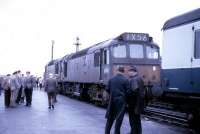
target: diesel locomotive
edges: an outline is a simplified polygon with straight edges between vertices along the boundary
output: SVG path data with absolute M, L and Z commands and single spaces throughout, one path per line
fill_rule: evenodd
M 88 99 L 95 102 L 99 102 L 103 104 L 107 103 L 108 96 L 105 90 L 105 87 L 109 79 L 115 75 L 117 67 L 123 65 L 125 68 L 125 75 L 129 69 L 130 65 L 133 65 L 137 67 L 139 74 L 143 79 L 145 84 L 146 90 L 146 94 L 150 94 L 152 89 L 159 86 L 160 84 L 161 58 L 160 60 L 159 46 L 154 42 L 152 37 L 145 33 L 123 33 L 117 37 L 112 39 L 101 42 L 78 52 L 67 55 L 60 59 L 53 60 L 46 65 L 45 70 L 45 76 L 46 78 L 50 72 L 57 75 L 58 82 L 60 86 L 59 87 L 60 92 L 64 94 L 69 94 L 74 96 L 78 96 L 82 98 Z

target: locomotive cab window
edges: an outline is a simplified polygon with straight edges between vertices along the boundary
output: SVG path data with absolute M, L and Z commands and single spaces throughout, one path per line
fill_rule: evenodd
M 200 29 L 198 30 L 196 30 L 195 33 L 195 43 L 194 46 L 195 44 L 194 53 L 194 58 L 196 59 L 200 59 Z
M 119 46 L 115 46 L 113 49 L 113 56 L 116 58 L 126 58 L 127 54 L 126 53 L 126 46 L 124 45 L 117 45 Z
M 144 58 L 144 56 L 143 45 L 137 44 L 131 44 L 129 45 L 130 49 L 130 57 L 133 58 Z
M 146 49 L 147 58 L 150 59 L 158 59 L 159 57 L 159 50 L 156 48 L 151 46 L 147 46 Z

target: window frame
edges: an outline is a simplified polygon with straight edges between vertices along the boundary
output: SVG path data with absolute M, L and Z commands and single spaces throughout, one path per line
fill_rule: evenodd
M 146 54 L 146 58 L 149 59 L 154 60 L 158 60 L 160 56 L 159 55 L 159 48 L 158 48 L 154 46 L 147 45 L 146 48 L 146 52 L 145 50 Z M 157 55 L 158 53 L 157 58 L 150 58 L 148 57 L 148 53 L 147 52 L 149 46 L 151 49 L 156 49 L 157 51 Z
M 146 57 L 145 54 L 145 50 L 144 46 L 146 46 L 144 44 L 134 43 L 130 43 L 128 44 L 129 48 L 129 58 L 134 59 L 144 59 Z M 135 45 L 139 46 L 142 46 L 142 50 L 143 56 L 142 58 L 136 57 L 131 57 L 131 45 L 135 46 L 133 45 L 137 46 Z
M 113 58 L 123 59 L 124 58 L 128 58 L 127 44 L 123 43 L 125 44 L 117 44 L 113 45 L 112 50 L 112 54 Z M 125 48 L 125 52 L 126 52 L 124 57 L 117 57 L 113 54 L 115 54 L 115 48 L 119 46 L 124 46 Z

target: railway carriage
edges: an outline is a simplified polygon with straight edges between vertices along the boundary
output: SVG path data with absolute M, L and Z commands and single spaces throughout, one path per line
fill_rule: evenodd
M 179 98 L 183 97 L 188 99 L 193 98 L 200 100 L 200 78 L 199 80 L 200 72 L 200 9 L 198 9 L 188 13 L 175 17 L 169 20 L 164 24 L 163 29 L 163 45 L 162 68 L 162 74 L 166 84 L 166 88 L 165 91 L 169 96 Z
M 200 9 L 197 9 L 190 12 L 180 15 L 168 20 L 163 27 L 163 44 L 162 67 L 162 78 L 165 83 L 163 87 L 164 91 L 163 99 L 175 105 L 176 109 L 184 111 L 188 114 L 188 119 L 192 122 L 191 124 L 195 126 L 200 133 L 199 127 L 200 115 Z

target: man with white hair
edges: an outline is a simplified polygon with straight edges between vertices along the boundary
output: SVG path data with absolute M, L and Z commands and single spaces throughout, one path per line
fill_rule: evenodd
M 45 84 L 45 90 L 47 93 L 48 97 L 49 109 L 52 109 L 50 108 L 54 109 L 55 96 L 57 91 L 57 82 L 56 78 L 53 74 L 49 74 L 49 77 L 46 79 Z

